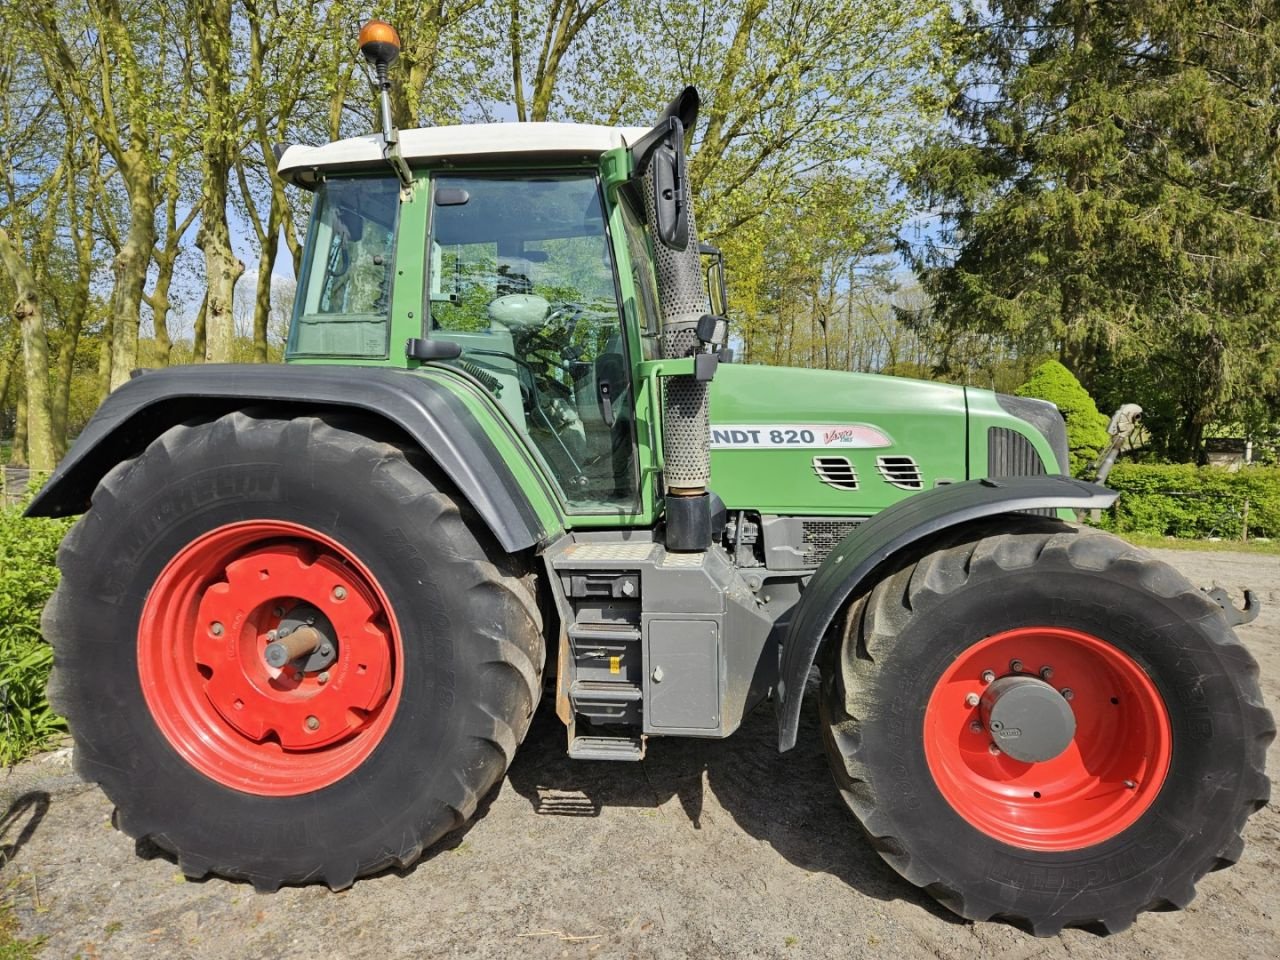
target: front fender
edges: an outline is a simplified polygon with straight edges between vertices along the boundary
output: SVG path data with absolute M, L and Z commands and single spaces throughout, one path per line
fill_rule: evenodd
M 434 379 L 405 371 L 332 365 L 223 365 L 178 366 L 137 376 L 109 395 L 27 510 L 26 516 L 63 516 L 86 511 L 99 480 L 119 462 L 138 453 L 167 428 L 191 419 L 219 415 L 232 409 L 275 404 L 294 410 L 318 407 L 355 409 L 397 426 L 437 463 L 509 553 L 535 546 L 556 532 L 548 530 L 481 423 L 453 392 Z
M 860 525 L 840 542 L 814 574 L 799 601 L 784 641 L 776 697 L 780 752 L 790 750 L 795 745 L 805 684 L 823 639 L 839 611 L 851 597 L 876 581 L 869 575 L 900 551 L 945 529 L 994 515 L 1049 508 L 1099 509 L 1111 506 L 1118 495 L 1114 490 L 1062 476 L 1037 476 L 972 480 L 917 494 L 883 511 Z

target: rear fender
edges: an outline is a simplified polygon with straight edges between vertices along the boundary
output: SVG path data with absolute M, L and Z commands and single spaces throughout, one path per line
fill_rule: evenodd
M 548 530 L 481 422 L 453 392 L 433 378 L 404 371 L 332 365 L 197 365 L 154 371 L 138 376 L 110 394 L 27 510 L 27 516 L 63 516 L 84 512 L 99 481 L 119 462 L 136 454 L 167 429 L 182 422 L 252 406 L 279 404 L 282 409 L 345 408 L 362 412 L 397 427 L 435 461 L 488 526 L 501 545 L 510 553 L 533 547 L 559 532 Z
M 1038 476 L 966 481 L 914 495 L 862 523 L 839 544 L 816 571 L 798 602 L 783 645 L 776 699 L 780 751 L 788 751 L 795 745 L 805 684 L 824 637 L 847 601 L 877 583 L 876 571 L 901 552 L 941 532 L 986 517 L 1022 511 L 1065 508 L 1094 509 L 1109 507 L 1118 496 L 1114 490 L 1062 476 Z

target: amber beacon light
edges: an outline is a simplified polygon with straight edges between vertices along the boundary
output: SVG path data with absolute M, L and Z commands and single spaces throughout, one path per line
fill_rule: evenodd
M 397 32 L 393 26 L 385 21 L 374 19 L 366 23 L 360 31 L 358 40 L 360 52 L 372 66 L 383 68 L 396 60 L 400 52 L 401 43 Z

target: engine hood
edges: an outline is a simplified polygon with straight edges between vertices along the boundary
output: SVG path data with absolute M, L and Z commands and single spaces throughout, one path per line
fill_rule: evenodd
M 968 478 L 966 388 L 953 385 L 865 374 L 722 363 L 710 390 L 712 464 L 711 487 L 730 509 L 751 509 L 766 513 L 824 515 L 872 514 L 918 491 Z

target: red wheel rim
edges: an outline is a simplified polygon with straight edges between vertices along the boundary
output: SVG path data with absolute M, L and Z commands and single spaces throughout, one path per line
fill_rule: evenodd
M 143 695 L 152 715 L 168 742 L 195 768 L 218 783 L 249 793 L 273 796 L 297 795 L 325 787 L 359 767 L 385 735 L 400 695 L 403 657 L 400 633 L 386 596 L 368 569 L 332 538 L 302 525 L 276 520 L 254 520 L 223 526 L 201 536 L 179 551 L 158 577 L 144 604 L 138 632 L 138 664 Z M 302 659 L 279 670 L 268 666 L 262 654 L 277 628 L 302 603 L 317 609 L 337 648 L 326 669 L 306 671 Z
M 959 815 L 985 834 L 1016 847 L 1046 851 L 1069 851 L 1091 846 L 1118 835 L 1144 815 L 1160 791 L 1170 763 L 1172 735 L 1166 707 L 1150 678 L 1132 658 L 1099 638 L 1078 631 L 1046 627 L 1024 627 L 991 636 L 964 650 L 939 678 L 927 705 L 923 727 L 926 761 L 940 792 Z M 1077 724 L 1073 740 L 1062 753 L 1049 760 L 1029 764 L 993 750 L 976 701 L 992 677 L 1022 674 L 1035 677 L 1047 666 L 1046 682 L 1066 694 Z

